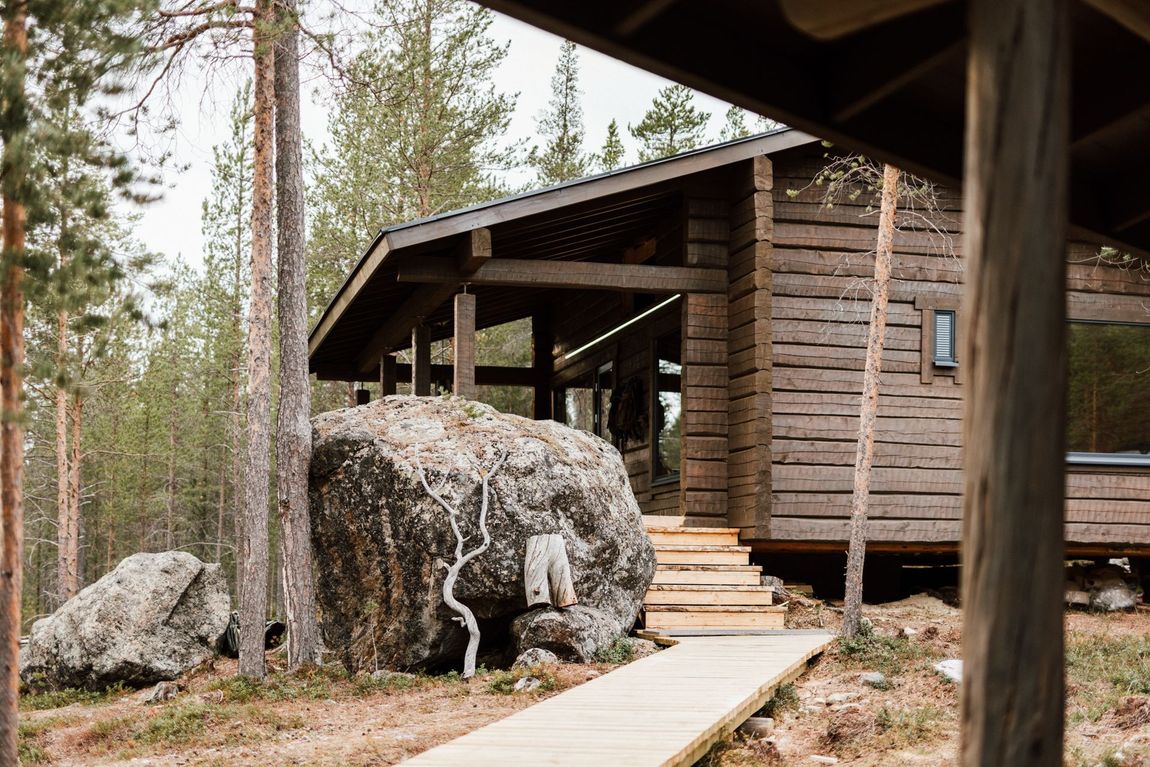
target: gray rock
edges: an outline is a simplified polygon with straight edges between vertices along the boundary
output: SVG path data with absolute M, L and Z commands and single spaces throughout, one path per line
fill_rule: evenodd
M 1136 593 L 1124 583 L 1119 581 L 1110 583 L 1090 593 L 1090 606 L 1095 609 L 1106 611 L 1116 611 L 1133 609 L 1137 601 Z
M 662 648 L 655 642 L 647 639 L 637 638 L 632 638 L 631 641 L 632 648 L 636 659 L 642 658 L 659 652 Z
M 835 705 L 830 706 L 829 710 L 832 712 L 840 712 L 858 710 L 862 710 L 862 705 L 858 703 L 840 703 Z
M 952 682 L 957 684 L 961 684 L 963 671 L 963 661 L 959 659 L 947 659 L 938 662 L 933 665 L 934 670 Z
M 526 542 L 531 535 L 558 534 L 564 538 L 579 604 L 611 617 L 617 637 L 632 626 L 655 570 L 655 557 L 620 455 L 607 441 L 551 421 L 537 421 L 499 413 L 487 405 L 454 398 L 389 396 L 360 407 L 325 413 L 313 419 L 313 450 L 310 473 L 310 508 L 325 642 L 351 671 L 375 667 L 416 668 L 459 662 L 468 636 L 442 601 L 444 563 L 454 559 L 455 540 L 447 513 L 424 491 L 417 472 L 417 457 L 444 498 L 459 507 L 468 551 L 478 544 L 479 466 L 490 467 L 505 450 L 508 458 L 491 483 L 493 492 L 487 515 L 492 547 L 462 570 L 454 595 L 474 612 L 489 640 L 527 607 L 522 575 Z M 519 650 L 540 645 L 519 643 Z
M 747 737 L 755 739 L 767 737 L 774 730 L 775 722 L 774 718 L 764 717 L 749 717 L 743 724 L 739 726 L 738 730 Z
M 582 604 L 563 609 L 543 608 L 533 610 L 515 619 L 511 626 L 511 634 L 520 653 L 528 648 L 541 648 L 550 651 L 561 660 L 584 663 L 592 662 L 598 650 L 610 646 L 614 640 L 626 633 L 613 616 L 603 611 Z
M 519 692 L 530 692 L 536 690 L 541 686 L 541 682 L 537 677 L 527 676 L 516 681 L 513 687 L 514 691 Z
M 785 587 L 783 579 L 776 576 L 762 575 L 760 578 L 760 585 L 768 587 L 772 590 L 774 598 L 780 601 L 785 601 L 790 599 L 790 595 Z
M 810 762 L 818 764 L 825 764 L 829 765 L 838 764 L 839 759 L 835 757 L 822 755 L 812 755 L 808 758 Z
M 860 675 L 859 681 L 863 684 L 876 689 L 887 689 L 889 686 L 889 681 L 883 672 L 867 672 Z
M 829 695 L 826 699 L 827 705 L 834 705 L 846 703 L 860 697 L 860 694 L 856 692 L 842 692 Z
M 549 650 L 536 647 L 532 647 L 527 649 L 519 655 L 513 664 L 512 668 L 533 668 L 541 665 L 558 663 L 559 661 L 555 654 Z
M 918 630 L 908 626 L 903 628 L 901 632 L 901 636 L 905 638 L 912 638 L 918 634 Z
M 174 551 L 159 553 L 139 553 L 124 559 L 113 571 L 81 591 L 50 616 L 34 623 L 28 643 L 21 653 L 21 678 L 30 686 L 67 687 L 99 690 L 118 683 L 141 687 L 176 678 L 213 656 L 216 641 L 226 627 L 230 616 L 230 599 L 220 565 L 206 564 L 187 552 Z

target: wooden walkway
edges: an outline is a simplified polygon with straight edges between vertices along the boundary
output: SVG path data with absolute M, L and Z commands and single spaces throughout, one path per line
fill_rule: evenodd
M 551 765 L 601 767 L 645 767 L 691 765 L 721 737 L 735 728 L 762 706 L 776 688 L 802 674 L 808 660 L 822 651 L 833 638 L 825 632 L 781 631 L 754 635 L 685 637 L 677 645 L 620 668 L 403 762 L 412 767 L 502 767 Z

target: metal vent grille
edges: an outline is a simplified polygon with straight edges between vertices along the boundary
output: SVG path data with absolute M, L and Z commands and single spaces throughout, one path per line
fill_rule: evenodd
M 955 312 L 950 310 L 936 310 L 934 314 L 934 361 L 936 365 L 945 366 L 955 366 L 957 362 L 955 356 Z

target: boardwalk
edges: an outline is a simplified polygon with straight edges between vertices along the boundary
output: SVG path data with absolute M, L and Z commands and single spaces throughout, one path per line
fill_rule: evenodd
M 502 767 L 551 765 L 601 767 L 645 767 L 690 765 L 706 752 L 715 741 L 758 709 L 776 688 L 801 673 L 809 659 L 824 649 L 832 637 L 824 632 L 779 632 L 763 635 L 686 637 L 677 645 L 616 670 L 404 762 L 411 767 Z

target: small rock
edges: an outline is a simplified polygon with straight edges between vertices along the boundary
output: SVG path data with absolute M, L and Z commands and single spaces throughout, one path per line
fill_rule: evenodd
M 590 669 L 586 671 L 585 679 L 591 680 L 600 677 L 602 673 L 594 669 Z
M 857 703 L 839 703 L 841 704 L 832 705 L 829 710 L 833 712 L 841 712 L 858 710 L 862 710 L 862 705 Z
M 512 667 L 516 669 L 521 668 L 533 668 L 541 665 L 558 663 L 558 657 L 552 652 L 542 648 L 534 647 L 526 650 L 517 657 Z
M 200 694 L 196 696 L 197 701 L 203 704 L 220 704 L 224 702 L 225 694 L 223 690 L 215 690 Z
M 906 638 L 911 638 L 917 635 L 919 632 L 915 629 L 911 627 L 907 626 L 902 629 L 901 635 Z
M 808 758 L 810 762 L 818 764 L 836 764 L 840 761 L 836 757 L 820 755 L 812 755 Z
M 540 680 L 537 678 L 532 676 L 528 676 L 520 679 L 515 683 L 513 689 L 517 692 L 530 692 L 539 688 L 541 684 Z
M 750 717 L 738 728 L 741 733 L 750 738 L 756 739 L 765 737 L 774 729 L 775 723 L 774 718 L 764 717 Z
M 400 672 L 383 669 L 378 669 L 370 673 L 371 679 L 375 682 L 382 684 L 413 681 L 417 678 L 415 674 L 404 672 Z
M 947 659 L 934 664 L 933 669 L 953 683 L 960 684 L 962 680 L 963 668 L 963 661 L 959 659 Z
M 875 671 L 877 672 L 867 672 L 860 675 L 859 680 L 864 685 L 880 690 L 889 688 L 889 682 L 884 673 Z
M 1137 600 L 1135 592 L 1123 583 L 1114 583 L 1092 593 L 1090 597 L 1090 607 L 1105 611 L 1115 611 L 1133 609 Z
M 647 639 L 635 638 L 630 639 L 633 652 L 636 659 L 646 657 L 654 654 L 658 652 L 662 649 L 657 643 Z
M 826 703 L 829 705 L 833 705 L 842 704 L 851 701 L 860 697 L 860 694 L 856 692 L 841 692 L 830 695 L 826 699 Z
M 817 706 L 823 706 L 827 705 L 828 700 L 824 697 L 815 697 L 811 702 L 812 705 Z
M 140 701 L 142 705 L 152 705 L 174 699 L 182 689 L 182 685 L 175 682 L 167 681 L 161 681 L 155 685 L 150 692 L 144 699 Z
M 805 705 L 799 708 L 799 712 L 803 714 L 810 714 L 819 713 L 824 707 L 820 705 Z

